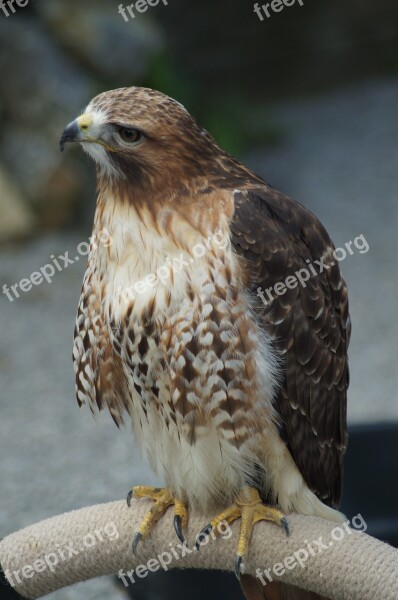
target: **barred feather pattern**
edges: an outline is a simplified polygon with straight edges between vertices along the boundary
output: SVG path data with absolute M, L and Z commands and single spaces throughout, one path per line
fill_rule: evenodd
M 76 323 L 74 354 L 76 375 L 77 396 L 80 403 L 88 403 L 93 410 L 107 406 L 117 424 L 121 424 L 125 410 L 130 414 L 136 436 L 154 468 L 161 473 L 181 497 L 191 496 L 190 502 L 199 506 L 218 505 L 233 497 L 242 486 L 255 480 L 259 466 L 263 460 L 258 451 L 261 437 L 277 436 L 276 413 L 272 405 L 276 382 L 275 371 L 276 366 L 269 342 L 252 317 L 248 300 L 238 277 L 239 269 L 229 245 L 228 251 L 213 249 L 205 259 L 196 262 L 183 276 L 183 285 L 175 283 L 165 295 L 155 293 L 144 312 L 136 311 L 134 300 L 122 308 L 114 297 L 109 302 L 103 301 L 113 287 L 99 281 L 98 268 L 104 258 L 97 255 L 106 251 L 95 247 L 91 251 Z M 181 473 L 170 469 L 170 457 L 180 454 L 180 445 L 185 445 L 192 457 Z M 183 480 L 187 472 L 199 479 L 198 485 L 188 486 Z M 104 314 L 104 306 L 109 306 L 108 313 Z M 195 489 L 202 490 L 199 498 Z M 198 449 L 198 458 L 192 450 Z M 197 462 L 204 463 L 195 469 Z

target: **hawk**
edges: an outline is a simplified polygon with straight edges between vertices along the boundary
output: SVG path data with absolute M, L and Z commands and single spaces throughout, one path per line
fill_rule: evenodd
M 78 402 L 100 410 L 107 407 L 118 426 L 128 414 L 136 437 L 155 471 L 163 477 L 166 488 L 134 487 L 132 493 L 137 497 L 150 497 L 156 502 L 134 537 L 134 549 L 170 506 L 174 506 L 176 531 L 182 541 L 189 509 L 210 512 L 216 516 L 204 530 L 215 527 L 221 518 L 228 522 L 243 518 L 234 569 L 239 577 L 254 523 L 265 518 L 289 529 L 284 514 L 294 511 L 340 522 L 343 516 L 337 510 L 341 494 L 343 457 L 346 446 L 346 395 L 348 383 L 347 349 L 350 335 L 347 289 L 333 255 L 334 247 L 324 227 L 308 209 L 280 193 L 222 149 L 180 103 L 155 90 L 133 87 L 105 92 L 92 99 L 83 114 L 67 126 L 61 138 L 61 150 L 67 142 L 77 142 L 96 162 L 98 193 L 92 240 L 77 316 L 73 352 Z M 316 263 L 323 267 L 299 282 L 298 274 Z M 94 243 L 104 230 L 110 233 L 111 244 Z M 284 293 L 266 294 L 283 284 Z

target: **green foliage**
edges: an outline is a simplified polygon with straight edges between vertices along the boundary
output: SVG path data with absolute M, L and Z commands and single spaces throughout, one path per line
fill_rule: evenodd
M 280 136 L 280 132 L 271 122 L 264 107 L 254 106 L 251 102 L 236 91 L 226 91 L 222 96 L 214 94 L 209 88 L 205 89 L 188 76 L 183 76 L 177 72 L 170 57 L 166 54 L 161 54 L 152 60 L 148 75 L 144 84 L 169 95 L 182 103 L 189 111 L 212 135 L 223 148 L 233 154 L 238 155 L 243 153 L 254 145 L 264 145 L 276 143 Z

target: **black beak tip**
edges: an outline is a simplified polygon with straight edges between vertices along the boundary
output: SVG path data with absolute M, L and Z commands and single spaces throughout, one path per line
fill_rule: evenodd
M 63 132 L 60 141 L 60 151 L 63 152 L 66 144 L 79 141 L 79 137 L 80 131 L 79 127 L 76 121 L 74 121 L 68 125 Z

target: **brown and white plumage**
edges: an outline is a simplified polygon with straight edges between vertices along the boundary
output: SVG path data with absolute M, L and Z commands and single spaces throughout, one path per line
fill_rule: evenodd
M 155 91 L 139 88 L 127 88 L 101 94 L 90 103 L 83 116 L 66 130 L 62 141 L 79 141 L 97 163 L 98 197 L 93 234 L 106 229 L 114 241 L 109 247 L 93 244 L 83 285 L 75 333 L 74 357 L 78 401 L 97 409 L 108 407 L 117 424 L 129 413 L 137 439 L 153 465 L 176 496 L 201 509 L 229 503 L 247 483 L 258 487 L 263 498 L 277 502 L 285 512 L 296 511 L 339 520 L 340 514 L 326 505 L 337 507 L 341 493 L 342 459 L 346 445 L 346 391 L 348 383 L 347 350 L 350 330 L 346 287 L 336 264 L 265 306 L 258 297 L 257 288 L 267 289 L 320 257 L 330 260 L 334 247 L 324 228 L 310 211 L 271 188 L 266 182 L 223 151 L 177 102 Z M 186 263 L 185 267 L 127 302 L 122 292 L 183 253 Z M 210 244 L 202 257 L 195 257 L 192 249 L 218 232 L 226 239 L 225 245 Z M 133 129 L 134 143 L 129 142 L 125 129 Z
M 310 211 L 270 187 L 237 194 L 235 216 L 231 225 L 232 239 L 237 252 L 245 258 L 251 266 L 250 286 L 256 288 L 258 284 L 264 290 L 306 268 L 322 256 L 324 260 L 323 272 L 305 282 L 305 287 L 298 286 L 285 292 L 272 303 L 258 305 L 257 316 L 274 340 L 279 355 L 283 357 L 282 379 L 275 402 L 282 420 L 281 434 L 308 486 L 326 503 L 335 506 L 339 504 L 341 496 L 342 461 L 347 442 L 346 421 L 346 393 L 349 381 L 347 354 L 350 332 L 347 291 L 337 263 L 332 255 L 334 247 L 326 231 Z

